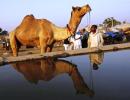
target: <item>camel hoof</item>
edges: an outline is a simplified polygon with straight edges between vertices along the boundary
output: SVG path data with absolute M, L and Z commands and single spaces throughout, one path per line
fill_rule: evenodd
M 41 55 L 40 53 L 40 56 L 44 56 L 43 52 Z
M 19 56 L 17 54 L 13 54 L 14 58 L 15 57 Z

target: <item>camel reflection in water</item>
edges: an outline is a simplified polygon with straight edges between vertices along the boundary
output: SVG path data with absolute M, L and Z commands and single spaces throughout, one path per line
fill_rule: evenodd
M 104 57 L 104 53 L 102 52 L 98 53 L 93 53 L 89 54 L 90 61 L 92 65 L 94 70 L 96 70 L 100 67 L 97 65 L 100 65 L 103 61 Z
M 26 62 L 19 62 L 12 65 L 16 70 L 24 75 L 24 76 L 29 82 L 38 83 L 39 79 L 40 80 L 48 81 L 52 79 L 58 75 L 66 73 L 67 74 L 71 77 L 72 80 L 77 93 L 85 94 L 86 95 L 91 97 L 94 96 L 94 92 L 88 87 L 78 70 L 77 66 L 74 64 L 68 61 L 55 58 L 48 58 L 46 59 L 38 60 Z

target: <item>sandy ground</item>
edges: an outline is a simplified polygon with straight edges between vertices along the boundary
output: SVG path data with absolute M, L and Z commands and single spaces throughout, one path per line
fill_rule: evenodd
M 24 47 L 20 48 L 18 55 L 24 55 L 35 54 L 39 54 L 40 53 L 40 49 L 36 48 L 27 48 Z M 12 52 L 11 51 L 7 51 L 0 46 L 0 56 L 4 57 L 4 56 L 8 57 L 6 56 L 12 56 Z M 55 47 L 51 50 L 54 51 L 63 51 L 64 49 L 64 47 L 62 46 L 59 46 Z

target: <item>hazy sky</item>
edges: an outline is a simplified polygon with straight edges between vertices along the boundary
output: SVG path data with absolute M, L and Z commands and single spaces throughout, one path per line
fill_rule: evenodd
M 21 22 L 24 16 L 28 14 L 32 14 L 37 18 L 45 18 L 51 21 L 58 26 L 62 26 L 63 27 L 69 22 L 71 10 L 72 10 L 72 6 L 82 6 L 86 4 L 89 4 L 92 9 L 91 14 L 91 24 L 99 24 L 103 22 L 105 18 L 112 17 L 113 17 L 118 20 L 130 22 L 130 0 L 1 0 L 0 3 L 0 13 L 1 11 L 0 18 L 0 27 L 8 31 L 11 31 L 18 26 Z M 88 19 L 89 19 L 88 15 L 85 15 L 79 27 L 80 29 L 88 24 Z

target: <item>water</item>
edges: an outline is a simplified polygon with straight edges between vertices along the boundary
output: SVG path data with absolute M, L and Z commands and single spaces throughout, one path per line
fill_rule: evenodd
M 32 100 L 44 100 L 42 99 L 49 100 L 130 100 L 130 77 L 129 79 L 130 73 L 130 50 L 123 50 L 125 51 L 111 52 L 107 53 L 103 54 L 104 53 L 98 54 L 86 55 L 56 59 L 50 59 L 52 58 L 47 59 L 24 62 L 17 63 L 9 65 L 1 66 L 0 69 L 0 100 L 23 100 L 27 99 Z

